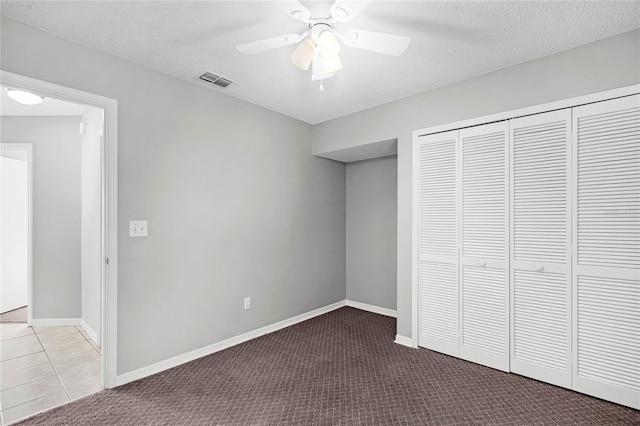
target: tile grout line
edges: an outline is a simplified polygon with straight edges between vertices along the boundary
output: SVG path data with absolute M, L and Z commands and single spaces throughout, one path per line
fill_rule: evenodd
M 5 360 L 1 360 L 0 362 L 5 362 L 10 361 L 29 356 L 33 355 L 40 352 L 45 352 L 43 347 L 43 350 L 29 353 L 21 355 L 11 358 L 9 358 Z M 43 361 L 42 363 L 34 364 L 19 368 L 13 371 L 17 371 L 26 368 L 28 368 L 34 365 L 38 365 L 44 363 Z
M 34 329 L 33 328 L 34 333 L 45 354 L 45 355 L 49 361 L 60 383 L 62 384 L 63 388 L 69 399 L 69 401 L 72 401 L 71 397 L 68 390 L 61 377 L 57 369 L 53 363 L 40 339 L 36 330 Z
M 38 342 L 42 348 L 44 353 L 47 358 L 49 363 L 54 371 L 56 376 L 62 385 L 65 391 L 71 402 L 71 400 L 64 384 L 60 378 L 47 353 L 39 339 L 38 339 L 36 335 Z M 57 392 L 52 392 L 52 393 L 28 400 L 16 405 L 11 407 L 3 408 L 0 412 L 0 414 L 6 411 L 37 400 L 43 398 L 45 398 L 56 393 Z M 13 389 L 17 387 L 36 382 L 37 381 L 46 379 L 53 376 L 48 376 L 46 377 L 30 381 L 14 387 L 5 390 Z M 36 365 L 45 364 L 40 362 L 39 364 L 34 364 Z M 39 351 L 34 353 L 41 352 Z M 34 334 L 36 334 L 35 332 L 34 330 Z M 18 358 L 20 357 L 15 357 Z M 24 367 L 27 368 L 29 367 Z
M 31 326 L 32 331 L 31 334 L 27 334 L 4 340 L 0 341 L 0 342 L 7 342 L 16 339 L 26 337 L 33 335 L 38 341 L 42 349 L 41 351 L 37 351 L 28 353 L 10 358 L 6 359 L 0 359 L 0 364 L 6 362 L 29 356 L 42 352 L 46 353 L 42 344 L 35 334 L 35 332 Z M 39 363 L 33 364 L 18 368 L 9 373 L 21 370 L 46 363 L 48 361 L 40 362 Z M 40 379 L 36 379 L 26 383 L 31 383 Z M 6 389 L 2 389 L 2 391 L 6 390 Z M 0 411 L 2 411 L 1 407 Z M 7 388 L 8 389 L 12 388 Z
M 24 337 L 26 337 L 32 334 L 35 334 L 35 330 L 31 329 L 31 333 L 23 334 L 25 335 L 20 335 L 5 339 L 0 339 L 0 342 L 5 342 L 19 338 Z M 32 328 L 28 326 L 26 326 L 29 328 Z
M 67 386 L 61 376 L 60 373 L 53 363 L 49 353 L 47 351 L 43 344 L 39 334 L 45 334 L 53 330 L 47 330 L 41 333 L 38 333 L 33 327 L 29 327 L 32 329 L 32 333 L 36 338 L 42 350 L 33 353 L 44 352 L 47 361 L 33 365 L 39 365 L 48 362 L 58 380 L 62 385 L 68 400 L 65 402 L 56 406 L 64 405 L 73 401 Z M 101 357 L 102 355 L 98 349 L 98 348 L 93 345 L 92 341 L 83 334 L 84 329 L 80 330 L 75 326 L 71 326 L 75 329 L 73 332 L 57 337 L 63 337 L 73 335 L 74 332 L 80 333 L 84 340 L 82 341 L 90 344 L 93 350 Z M 21 405 L 30 403 L 41 398 L 45 398 L 56 393 L 56 392 L 27 401 L 10 408 L 18 407 Z M 4 425 L 4 417 L 3 410 L 0 410 L 0 425 Z M 32 413 L 20 420 L 22 420 L 30 416 L 38 413 L 39 412 Z M 29 367 L 24 367 L 14 371 L 18 371 Z M 38 380 L 34 380 L 23 384 L 31 383 Z M 56 407 L 51 407 L 48 409 L 55 408 Z M 73 342 L 68 345 L 74 344 Z
M 39 343 L 42 348 L 42 351 L 38 351 L 22 355 L 4 360 L 0 360 L 2 362 L 13 360 L 33 355 L 40 352 L 47 353 L 38 338 Z M 10 373 L 19 371 L 47 363 L 47 362 L 53 366 L 50 361 L 45 361 L 37 363 L 18 368 L 9 372 Z M 19 385 L 14 386 L 4 389 L 0 389 L 1 392 L 12 389 L 16 387 L 32 383 L 36 381 L 50 377 L 52 376 L 48 376 L 22 383 Z M 18 336 L 8 339 L 2 340 L 2 342 L 6 342 L 18 338 L 23 337 L 27 337 L 31 335 L 35 335 L 35 330 L 31 327 L 27 326 L 27 328 L 31 328 L 31 333 L 22 336 Z M 4 410 L 0 402 L 0 416 Z M 2 425 L 2 418 L 0 417 L 0 425 Z
M 90 344 L 91 348 L 101 357 L 101 353 L 93 346 L 92 341 L 87 338 L 83 333 L 84 329 L 80 330 L 78 326 L 71 326 L 76 330 L 75 332 L 80 334 L 86 342 Z M 64 381 L 58 372 L 57 368 L 56 368 L 51 361 L 51 364 L 54 369 L 59 380 L 62 384 L 71 402 L 75 401 L 71 396 Z M 46 350 L 43 345 L 43 348 L 48 359 L 50 359 L 48 354 Z M 100 390 L 102 390 L 102 384 L 100 381 Z M 74 342 L 64 346 L 76 344 Z M 70 333 L 63 336 L 71 335 L 75 333 Z M 100 361 L 100 369 L 102 369 L 102 365 Z M 37 333 L 34 329 L 34 331 L 37 336 Z
M 5 389 L 1 389 L 0 392 L 3 392 L 9 390 L 25 385 L 33 383 L 37 381 L 46 379 L 53 376 L 53 375 L 57 375 L 54 368 L 54 374 L 47 376 L 42 377 L 25 382 L 18 385 L 12 386 Z M 39 363 L 31 366 L 25 367 L 21 369 L 15 370 L 13 371 L 19 371 L 23 369 L 29 368 L 34 366 L 38 366 L 47 363 L 47 362 L 52 365 L 52 363 L 48 361 L 46 362 Z M 3 410 L 1 409 L 0 409 L 1 412 Z M 20 405 L 22 404 L 17 404 Z
M 92 347 L 100 356 L 101 358 L 102 356 L 102 355 L 100 351 L 98 350 L 96 346 L 94 346 L 94 342 L 88 338 L 88 335 L 85 335 L 86 331 L 80 326 L 75 326 L 75 327 L 78 331 Z M 82 328 L 82 331 L 79 329 L 78 328 L 78 327 Z M 102 368 L 102 361 L 101 363 L 101 370 Z M 84 334 L 83 332 L 84 330 Z

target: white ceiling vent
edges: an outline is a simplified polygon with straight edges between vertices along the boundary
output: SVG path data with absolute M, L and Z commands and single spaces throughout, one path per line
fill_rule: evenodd
M 234 82 L 209 72 L 205 72 L 205 73 L 198 78 L 206 82 L 216 85 L 220 87 L 225 88 Z

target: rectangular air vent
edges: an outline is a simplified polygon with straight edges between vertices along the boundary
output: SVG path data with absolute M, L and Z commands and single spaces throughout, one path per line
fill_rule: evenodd
M 220 87 L 225 88 L 234 82 L 232 82 L 232 81 L 214 74 L 209 72 L 206 72 L 198 78 L 204 81 L 215 85 Z

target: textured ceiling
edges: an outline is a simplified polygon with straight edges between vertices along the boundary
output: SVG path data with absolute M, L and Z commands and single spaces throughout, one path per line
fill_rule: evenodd
M 304 72 L 293 65 L 288 58 L 296 46 L 289 46 L 249 56 L 236 51 L 235 45 L 287 33 L 302 33 L 306 25 L 290 18 L 270 2 L 214 1 L 3 1 L 1 5 L 3 15 L 79 44 L 89 46 L 164 73 L 199 84 L 195 77 L 209 71 L 233 80 L 234 84 L 225 89 L 209 88 L 313 124 L 368 108 L 635 29 L 640 27 L 640 2 L 636 1 L 478 1 L 468 2 L 446 1 L 380 1 L 373 4 L 354 20 L 339 26 L 339 31 L 354 28 L 405 35 L 413 39 L 403 56 L 395 57 L 344 47 L 340 55 L 345 68 L 324 83 L 325 89 L 321 93 L 318 82 L 310 82 L 310 71 Z M 311 11 L 313 17 L 327 16 L 331 2 L 303 2 Z

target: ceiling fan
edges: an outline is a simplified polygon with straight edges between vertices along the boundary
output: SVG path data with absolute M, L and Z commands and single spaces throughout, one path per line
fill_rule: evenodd
M 339 56 L 341 47 L 340 41 L 346 46 L 397 56 L 401 55 L 407 48 L 411 40 L 407 37 L 365 30 L 355 29 L 348 30 L 343 33 L 336 30 L 339 24 L 351 21 L 369 6 L 373 1 L 357 1 L 337 0 L 333 2 L 330 8 L 330 16 L 325 18 L 311 17 L 311 12 L 298 1 L 274 1 L 273 3 L 291 17 L 304 23 L 308 29 L 301 34 L 291 33 L 235 46 L 239 51 L 246 54 L 253 54 L 276 48 L 299 43 L 291 57 L 292 62 L 304 71 L 312 67 L 311 80 L 321 80 L 320 90 L 323 90 L 322 80 L 332 77 L 334 73 L 343 68 Z

